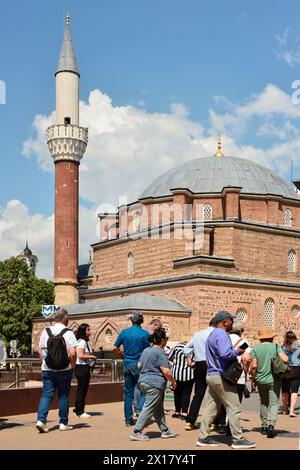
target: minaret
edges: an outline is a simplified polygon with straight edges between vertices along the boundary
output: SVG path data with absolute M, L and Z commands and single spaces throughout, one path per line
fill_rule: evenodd
M 48 146 L 55 165 L 55 217 L 54 270 L 55 296 L 55 305 L 73 304 L 78 302 L 77 278 L 78 264 L 78 222 L 79 188 L 79 167 L 80 161 L 86 149 L 88 138 L 88 129 L 79 126 L 79 82 L 80 76 L 78 70 L 69 27 L 70 18 L 67 13 L 65 31 L 58 64 L 55 75 L 56 81 L 56 119 L 55 124 L 49 127 L 46 132 Z

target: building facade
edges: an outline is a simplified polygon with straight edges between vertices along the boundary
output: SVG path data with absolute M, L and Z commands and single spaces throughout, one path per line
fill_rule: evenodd
M 94 348 L 112 349 L 113 342 L 122 328 L 128 326 L 128 313 L 135 308 L 144 312 L 146 325 L 154 316 L 162 319 L 172 341 L 188 340 L 197 330 L 206 326 L 213 315 L 220 309 L 227 309 L 246 323 L 246 334 L 252 341 L 259 327 L 266 326 L 275 330 L 281 343 L 284 331 L 291 329 L 300 335 L 300 197 L 297 190 L 269 169 L 246 158 L 223 156 L 220 138 L 216 155 L 190 161 L 161 175 L 146 188 L 137 201 L 121 207 L 114 213 L 97 214 L 100 220 L 99 241 L 92 245 L 92 262 L 79 267 L 79 304 L 77 300 L 76 257 L 74 253 L 79 246 L 72 225 L 76 211 L 74 207 L 78 202 L 78 174 L 76 191 L 72 182 L 68 193 L 69 205 L 59 203 L 61 186 L 57 190 L 55 248 L 55 281 L 66 293 L 68 286 L 64 278 L 71 280 L 74 295 L 57 296 L 56 304 L 67 306 L 71 317 L 71 327 L 75 329 L 83 321 L 90 323 L 93 333 L 91 343 Z M 39 335 L 47 321 L 38 317 L 34 322 L 32 347 L 36 348 Z M 71 164 L 73 169 L 78 168 L 79 158 L 75 161 L 72 155 L 68 164 L 61 155 L 57 160 L 63 166 Z M 63 214 L 70 223 L 63 228 L 59 224 Z M 57 123 L 56 128 L 64 127 L 64 123 Z M 72 238 L 72 249 L 67 243 Z M 67 269 L 62 277 L 63 265 Z M 70 239 L 69 232 L 72 228 L 73 234 Z M 57 74 L 68 72 L 59 70 Z

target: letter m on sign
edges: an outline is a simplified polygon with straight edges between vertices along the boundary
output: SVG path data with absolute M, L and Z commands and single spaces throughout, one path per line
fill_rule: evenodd
M 52 316 L 60 307 L 61 306 L 51 305 L 43 305 L 42 308 L 42 315 L 46 318 L 48 318 Z

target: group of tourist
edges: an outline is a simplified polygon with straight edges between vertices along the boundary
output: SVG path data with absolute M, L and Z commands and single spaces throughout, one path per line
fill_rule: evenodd
M 232 448 L 241 449 L 253 448 L 257 445 L 243 436 L 240 424 L 241 405 L 243 397 L 248 397 L 247 379 L 251 375 L 251 388 L 258 391 L 260 400 L 261 433 L 269 438 L 276 437 L 275 425 L 278 413 L 280 392 L 282 388 L 282 410 L 292 418 L 296 416 L 295 409 L 300 381 L 300 342 L 292 331 L 286 332 L 282 346 L 273 342 L 276 333 L 267 328 L 260 328 L 257 335 L 258 342 L 252 349 L 247 339 L 243 338 L 244 323 L 235 319 L 228 311 L 219 311 L 211 320 L 208 327 L 198 331 L 188 343 L 178 343 L 169 353 L 166 348 L 168 337 L 159 319 L 151 320 L 148 330 L 142 328 L 144 318 L 140 312 L 135 311 L 129 316 L 132 326 L 121 331 L 114 345 L 115 353 L 124 360 L 124 406 L 125 424 L 132 427 L 130 440 L 145 441 L 150 439 L 143 431 L 153 416 L 161 432 L 161 438 L 171 438 L 177 435 L 167 425 L 164 407 L 164 396 L 168 380 L 174 393 L 175 410 L 172 417 L 186 421 L 185 429 L 189 431 L 198 428 L 196 423 L 204 396 L 207 389 L 208 397 L 201 423 L 197 445 L 201 447 L 221 445 L 210 436 L 212 430 L 232 437 Z M 78 382 L 74 412 L 79 418 L 90 418 L 89 414 L 85 412 L 85 401 L 90 379 L 90 364 L 97 359 L 89 348 L 90 327 L 85 323 L 79 326 L 75 336 L 73 332 L 67 329 L 68 313 L 62 309 L 56 313 L 56 323 L 42 332 L 39 345 L 42 361 L 42 373 L 43 389 L 38 410 L 37 430 L 48 433 L 47 416 L 56 388 L 58 392 L 60 430 L 73 429 L 68 425 L 69 395 L 73 369 Z M 284 373 L 277 374 L 274 367 L 276 359 L 286 364 Z M 67 350 L 67 358 L 63 360 L 60 347 L 62 337 Z M 232 381 L 229 372 L 236 374 L 238 369 L 238 376 Z M 190 405 L 190 397 L 194 386 L 194 395 Z M 60 359 L 60 368 L 56 367 Z

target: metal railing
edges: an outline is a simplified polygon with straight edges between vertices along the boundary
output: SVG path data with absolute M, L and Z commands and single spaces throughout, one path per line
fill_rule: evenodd
M 3 381 L 7 372 L 14 372 L 14 381 L 10 380 L 11 383 L 4 388 L 19 388 L 21 382 L 27 381 L 22 377 L 20 377 L 21 373 L 28 373 L 29 381 L 31 373 L 40 373 L 41 367 L 41 362 L 39 358 L 10 358 L 3 361 L 3 367 L 0 371 L 2 377 L 0 377 L 0 382 Z M 94 378 L 98 375 L 107 377 L 107 381 L 116 382 L 120 382 L 124 380 L 123 365 L 123 360 L 117 359 L 97 359 L 93 369 L 92 377 Z

